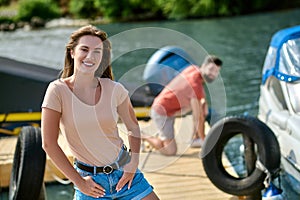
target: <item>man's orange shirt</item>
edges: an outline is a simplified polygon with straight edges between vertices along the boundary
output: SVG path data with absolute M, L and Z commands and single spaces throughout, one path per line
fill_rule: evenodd
M 200 99 L 205 98 L 205 93 L 203 85 L 204 82 L 198 66 L 192 65 L 183 70 L 183 71 L 174 78 L 171 82 L 167 84 L 160 94 L 156 97 L 152 105 L 152 109 L 154 109 L 158 114 L 163 115 L 172 116 L 176 113 L 190 108 L 190 103 L 192 98 L 196 98 L 200 100 Z

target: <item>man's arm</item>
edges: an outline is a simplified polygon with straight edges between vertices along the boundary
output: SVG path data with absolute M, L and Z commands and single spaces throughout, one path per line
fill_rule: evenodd
M 194 98 L 192 99 L 191 100 L 191 104 L 193 119 L 194 129 L 195 137 L 197 138 L 201 138 L 203 141 L 205 138 L 205 117 L 207 114 L 207 107 L 206 103 L 205 98 L 200 99 Z

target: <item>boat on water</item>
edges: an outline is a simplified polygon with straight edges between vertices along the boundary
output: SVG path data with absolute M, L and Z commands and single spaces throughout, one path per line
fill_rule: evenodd
M 295 191 L 300 191 L 300 109 L 300 25 L 280 30 L 273 35 L 267 53 L 262 71 L 262 82 L 260 88 L 260 92 L 258 118 L 268 125 L 275 134 L 280 146 L 281 158 L 281 168 L 285 171 L 290 182 Z
M 242 196 L 252 196 L 256 199 L 261 198 L 262 191 L 264 190 L 263 199 L 290 199 L 299 198 L 300 192 L 300 91 L 300 25 L 280 30 L 272 36 L 266 56 L 262 71 L 262 79 L 260 87 L 259 107 L 257 116 L 251 116 L 247 114 L 239 116 L 229 116 L 222 119 L 212 126 L 205 140 L 201 155 L 205 171 L 212 182 L 220 189 L 227 193 Z M 287 187 L 282 187 L 281 182 L 281 177 L 284 177 L 288 185 Z M 224 156 L 229 160 L 230 166 L 228 166 L 221 161 Z M 293 197 L 290 196 L 292 192 Z
M 17 135 L 20 131 L 22 126 L 39 126 L 40 122 L 40 106 L 46 89 L 49 82 L 57 77 L 59 71 L 57 70 L 38 65 L 26 63 L 7 58 L 0 57 L 0 82 L 1 80 L 0 89 L 1 94 L 0 105 L 0 136 Z

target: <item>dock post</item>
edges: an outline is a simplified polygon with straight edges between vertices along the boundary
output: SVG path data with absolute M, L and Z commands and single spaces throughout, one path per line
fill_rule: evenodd
M 244 135 L 243 136 L 244 146 L 245 164 L 246 162 L 247 172 L 249 173 L 253 172 L 254 168 L 255 170 L 256 159 L 257 159 L 254 148 L 254 142 L 248 136 Z M 246 196 L 239 196 L 238 198 L 241 200 L 257 200 L 262 199 L 261 191 L 259 190 L 254 192 L 253 193 Z

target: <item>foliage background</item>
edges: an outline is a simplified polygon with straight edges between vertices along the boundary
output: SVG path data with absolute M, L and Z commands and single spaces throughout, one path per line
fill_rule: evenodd
M 258 12 L 284 9 L 300 7 L 300 0 L 295 0 L 291 1 L 287 0 L 146 0 L 148 1 L 142 0 L 0 0 L 0 19 L 0 23 L 4 19 L 11 21 L 29 21 L 34 17 L 38 17 L 45 20 L 61 17 L 95 19 L 99 18 L 106 19 L 110 21 L 129 21 L 146 20 L 181 19 L 198 18 L 217 17 L 241 15 Z M 16 14 L 12 16 L 13 15 L 2 14 L 8 12 L 1 12 L 12 7 L 17 9 Z

